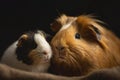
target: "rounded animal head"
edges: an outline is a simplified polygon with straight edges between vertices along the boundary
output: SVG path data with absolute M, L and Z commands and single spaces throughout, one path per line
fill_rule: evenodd
M 107 43 L 109 44 L 109 42 L 106 38 L 108 32 L 109 34 L 109 35 L 113 36 L 112 34 L 100 25 L 97 23 L 102 23 L 102 22 L 96 19 L 92 18 L 92 16 L 88 15 L 83 15 L 76 17 L 74 17 L 63 15 L 57 19 L 56 20 L 56 21 L 51 24 L 51 29 L 52 27 L 53 31 L 57 31 L 56 35 L 53 38 L 51 42 L 51 44 L 53 51 L 52 65 L 53 69 L 53 73 L 61 75 L 73 76 L 74 75 L 82 75 L 86 74 L 92 70 L 110 66 L 114 64 L 109 65 L 110 63 L 109 57 L 104 55 L 107 53 L 106 49 L 108 48 Z
M 39 30 L 34 32 L 33 31 L 25 33 L 18 39 L 17 47 L 16 51 L 17 59 L 21 61 L 26 64 L 31 65 L 35 65 L 44 64 L 49 62 L 52 56 L 52 51 L 50 46 L 48 42 L 51 36 L 42 31 Z

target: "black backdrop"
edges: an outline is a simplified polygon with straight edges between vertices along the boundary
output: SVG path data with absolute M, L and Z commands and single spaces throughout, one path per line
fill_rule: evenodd
M 5 48 L 18 38 L 22 33 L 29 30 L 40 29 L 41 29 L 47 32 L 48 33 L 52 34 L 52 33 L 49 26 L 52 21 L 62 13 L 73 16 L 77 16 L 81 14 L 92 14 L 96 15 L 99 19 L 107 23 L 108 25 L 106 26 L 114 32 L 116 33 L 116 35 L 120 36 L 120 28 L 119 30 L 120 22 L 120 5 L 118 1 L 116 0 L 32 0 L 0 0 L 0 54 L 2 54 Z

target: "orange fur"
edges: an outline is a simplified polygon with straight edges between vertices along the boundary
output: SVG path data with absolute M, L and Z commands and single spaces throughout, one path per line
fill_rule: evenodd
M 42 60 L 41 61 L 42 57 L 39 56 L 37 51 L 36 50 L 32 50 L 28 56 L 29 56 L 29 57 L 32 61 L 33 62 L 32 65 L 40 65 Z
M 84 75 L 87 74 L 92 71 L 104 68 L 109 68 L 120 65 L 120 41 L 118 37 L 117 39 L 117 36 L 109 30 L 97 23 L 101 23 L 102 22 L 88 15 L 80 15 L 82 16 L 78 16 L 76 20 L 72 22 L 72 23 L 67 29 L 59 30 L 56 34 L 53 38 L 51 42 L 52 47 L 53 51 L 53 56 L 51 64 L 52 64 L 51 68 L 53 72 L 53 73 L 61 75 L 72 76 Z M 59 29 L 64 25 L 75 18 L 77 17 L 72 17 L 64 15 L 63 15 L 55 21 L 58 23 L 58 27 Z M 75 34 L 78 33 L 79 33 L 81 37 L 80 39 L 75 39 Z M 57 24 L 55 24 L 55 27 L 57 27 Z M 52 24 L 51 27 L 53 27 Z M 100 34 L 99 32 L 100 30 Z M 54 23 L 53 24 L 54 26 Z

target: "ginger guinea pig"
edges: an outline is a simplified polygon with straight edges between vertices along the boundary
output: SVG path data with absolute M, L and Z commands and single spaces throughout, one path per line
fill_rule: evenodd
M 15 68 L 24 70 L 28 71 L 37 72 L 46 72 L 50 65 L 50 60 L 52 56 L 52 51 L 50 46 L 48 42 L 49 41 L 50 35 L 49 35 L 42 31 L 38 30 L 39 31 L 31 31 L 27 32 L 22 35 L 21 36 L 20 38 L 7 48 L 4 53 L 1 60 L 1 63 L 6 64 L 10 66 Z
M 57 32 L 53 38 L 51 42 L 51 44 L 53 51 L 53 57 L 51 61 L 51 69 L 52 73 L 59 75 L 72 76 L 77 76 L 84 75 L 88 74 L 88 73 L 99 69 L 110 68 L 120 65 L 120 40 L 116 35 L 106 28 L 101 25 L 102 21 L 99 20 L 89 15 L 81 15 L 77 17 L 62 15 L 54 21 L 51 25 L 52 30 Z

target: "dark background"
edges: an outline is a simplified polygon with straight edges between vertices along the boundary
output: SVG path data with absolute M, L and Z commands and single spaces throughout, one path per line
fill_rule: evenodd
M 40 29 L 41 29 L 47 32 L 48 33 L 52 34 L 52 32 L 50 29 L 50 23 L 61 14 L 64 14 L 62 13 L 72 16 L 77 16 L 83 14 L 94 14 L 99 19 L 103 21 L 109 25 L 106 25 L 106 27 L 110 29 L 118 36 L 120 36 L 120 28 L 119 30 L 120 24 L 120 5 L 118 1 L 116 0 L 32 0 L 0 0 L 0 54 L 2 54 L 5 48 L 13 42 L 24 32 L 29 30 Z

